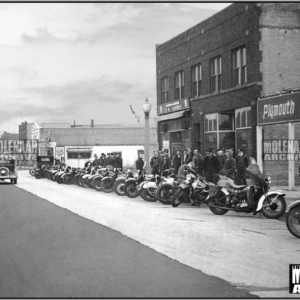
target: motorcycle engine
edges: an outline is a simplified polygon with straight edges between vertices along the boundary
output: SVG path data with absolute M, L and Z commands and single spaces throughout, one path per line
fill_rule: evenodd
M 247 195 L 246 192 L 240 192 L 242 193 L 238 193 L 236 196 L 239 201 L 242 200 L 246 200 L 247 199 Z

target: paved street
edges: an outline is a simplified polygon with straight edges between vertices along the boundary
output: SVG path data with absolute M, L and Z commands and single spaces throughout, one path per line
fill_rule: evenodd
M 263 297 L 288 297 L 288 268 L 290 263 L 299 263 L 300 242 L 287 231 L 284 221 L 279 220 L 268 220 L 260 216 L 231 213 L 221 216 L 213 215 L 207 207 L 196 208 L 186 205 L 175 208 L 158 203 L 148 203 L 140 198 L 132 199 L 73 186 L 60 185 L 46 179 L 37 180 L 26 171 L 20 171 L 17 187 L 8 184 L 1 186 L 1 224 L 1 234 L 9 245 L 3 250 L 1 242 L 1 253 L 6 259 L 1 259 L 1 271 L 5 270 L 6 277 L 1 274 L 1 281 L 5 280 L 8 273 L 10 280 L 0 286 L 5 287 L 4 294 L 10 290 L 14 284 L 11 279 L 17 276 L 16 280 L 23 282 L 27 273 L 33 275 L 38 269 L 41 274 L 37 284 L 30 280 L 31 285 L 22 284 L 13 296 L 30 297 L 30 287 L 35 286 L 36 292 L 35 296 L 42 296 L 42 292 L 49 291 L 46 297 L 72 297 L 79 291 L 88 297 L 249 297 L 244 291 Z M 2 195 L 10 195 L 10 201 L 3 200 Z M 40 241 L 36 239 L 38 233 L 45 237 Z M 49 289 L 44 290 L 43 285 L 46 279 Z M 49 203 L 49 201 L 68 210 L 63 210 Z M 21 243 L 24 238 L 32 243 Z M 23 259 L 27 267 L 23 269 Z M 26 194 L 22 189 L 31 192 Z M 76 216 L 69 211 L 83 217 Z

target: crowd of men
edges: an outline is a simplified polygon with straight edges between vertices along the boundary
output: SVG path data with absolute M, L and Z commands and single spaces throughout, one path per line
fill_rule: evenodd
M 218 149 L 216 151 L 212 148 L 207 149 L 205 157 L 196 149 L 193 151 L 190 149 L 183 150 L 183 154 L 178 148 L 172 159 L 169 156 L 169 152 L 167 149 L 163 151 L 154 150 L 153 156 L 151 159 L 150 164 L 153 175 L 160 174 L 167 169 L 174 168 L 174 174 L 179 175 L 180 171 L 184 169 L 182 166 L 187 166 L 184 168 L 188 169 L 187 165 L 194 170 L 194 172 L 202 176 L 205 176 L 207 180 L 216 184 L 219 179 L 219 175 L 224 175 L 237 183 L 235 184 L 246 184 L 246 169 L 249 165 L 248 157 L 245 155 L 243 149 L 238 149 L 237 154 L 234 158 L 232 149 Z
M 88 161 L 85 163 L 85 167 L 86 167 L 90 164 L 93 166 L 100 166 L 104 168 L 109 166 L 113 168 L 118 168 L 122 170 L 123 168 L 123 160 L 119 153 L 115 153 L 114 152 L 110 153 L 107 153 L 107 155 L 104 153 L 101 154 L 99 158 L 97 154 L 94 154 L 94 160 L 92 161 Z

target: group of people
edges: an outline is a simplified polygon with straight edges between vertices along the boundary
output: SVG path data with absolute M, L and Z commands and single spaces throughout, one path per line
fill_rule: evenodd
M 180 176 L 184 168 L 188 170 L 192 168 L 194 172 L 202 176 L 205 176 L 207 180 L 215 184 L 217 184 L 220 175 L 224 175 L 237 183 L 235 184 L 246 184 L 246 169 L 249 165 L 249 159 L 244 153 L 243 149 L 238 149 L 237 154 L 234 158 L 232 149 L 219 149 L 215 151 L 213 148 L 207 148 L 205 158 L 199 152 L 196 148 L 193 152 L 191 149 L 185 149 L 182 154 L 178 148 L 172 159 L 169 156 L 169 152 L 167 149 L 163 151 L 154 150 L 153 156 L 150 161 L 151 170 L 153 175 L 160 174 L 165 170 L 170 168 L 174 168 L 174 173 Z
M 88 161 L 86 162 L 84 167 L 88 167 L 89 164 L 93 166 L 100 166 L 104 168 L 110 166 L 113 168 L 118 168 L 122 170 L 123 168 L 123 160 L 119 153 L 115 153 L 114 152 L 110 153 L 107 153 L 107 155 L 104 153 L 101 154 L 99 158 L 97 154 L 94 154 L 94 160 L 92 161 Z

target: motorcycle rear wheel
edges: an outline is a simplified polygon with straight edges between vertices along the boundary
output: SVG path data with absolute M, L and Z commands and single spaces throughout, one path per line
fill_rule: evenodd
M 183 202 L 184 198 L 184 190 L 180 189 L 178 189 L 174 194 L 171 199 L 171 204 L 173 207 L 177 207 L 178 206 Z
M 63 183 L 63 179 L 62 176 L 59 176 L 57 179 L 57 183 L 62 184 Z
M 273 200 L 271 199 L 276 197 L 276 195 L 269 195 L 263 202 L 263 206 L 261 212 L 266 218 L 271 219 L 277 219 L 281 217 L 285 213 L 286 209 L 286 202 L 284 197 L 282 196 L 278 196 L 276 201 L 277 202 L 270 205 L 268 205 L 268 203 Z M 278 206 L 278 202 L 279 200 L 279 204 Z
M 67 176 L 63 177 L 63 181 L 65 184 L 70 185 L 73 183 L 73 179 L 72 175 L 65 175 Z
M 139 195 L 139 191 L 137 189 L 137 185 L 133 182 L 128 182 L 130 183 L 125 183 L 124 188 L 124 194 L 130 198 L 135 198 Z
M 298 238 L 300 238 L 300 205 L 299 205 L 290 209 L 286 218 L 286 223 L 287 227 L 291 234 Z
M 113 189 L 116 194 L 120 196 L 125 196 L 125 189 L 124 191 L 125 184 L 125 180 L 121 180 L 123 181 L 116 181 L 114 184 Z
M 143 189 L 140 194 L 142 198 L 146 201 L 151 202 L 156 202 L 158 199 L 154 196 L 150 194 L 149 190 L 153 193 L 154 193 L 156 189 L 152 187 L 151 187 L 147 189 Z
M 102 178 L 98 177 L 94 179 L 93 180 L 94 189 L 97 191 L 102 191 L 102 187 L 101 184 Z
M 36 171 L 34 176 L 35 176 L 36 179 L 41 179 L 42 177 L 40 169 L 39 171 Z
M 159 202 L 165 205 L 171 205 L 171 199 L 174 194 L 175 194 L 176 190 L 176 189 L 173 185 L 169 184 L 165 184 L 165 185 L 160 186 L 157 191 L 156 195 Z
M 213 213 L 217 215 L 223 215 L 227 213 L 228 211 L 229 210 L 219 207 L 213 207 L 209 206 L 209 208 L 211 211 Z M 219 198 L 224 198 L 224 200 L 222 199 L 221 203 L 225 202 L 223 203 L 225 204 L 226 195 L 222 192 L 221 192 L 219 196 Z
M 89 184 L 89 180 L 90 179 L 86 178 L 82 180 L 82 186 L 85 188 L 89 188 L 90 187 Z
M 114 180 L 111 178 L 107 178 L 109 179 L 102 180 L 101 183 L 102 190 L 106 193 L 111 193 L 113 190 Z

